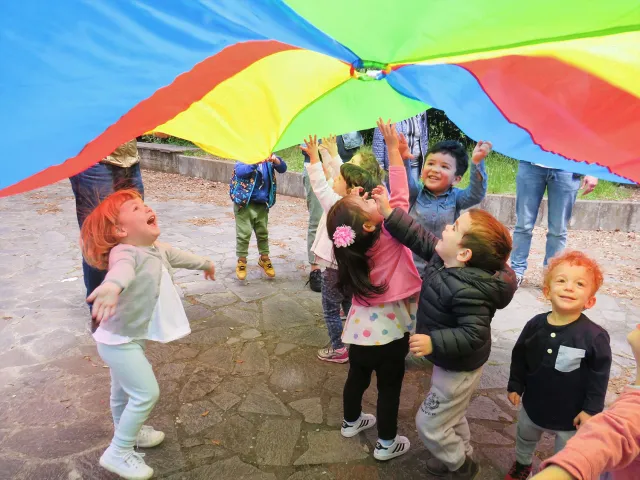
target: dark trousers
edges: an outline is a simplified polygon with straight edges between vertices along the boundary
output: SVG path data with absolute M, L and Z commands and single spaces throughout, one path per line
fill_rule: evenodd
M 87 216 L 109 195 L 115 191 L 128 188 L 134 188 L 144 197 L 144 191 L 139 163 L 127 168 L 123 168 L 108 164 L 98 163 L 86 170 L 70 178 L 72 188 L 76 202 L 76 210 L 79 227 L 81 228 Z M 93 268 L 83 260 L 83 273 L 87 296 L 101 284 L 105 277 L 107 272 Z M 92 324 L 92 332 L 98 326 Z
M 394 440 L 397 434 L 397 421 L 402 383 L 405 371 L 405 358 L 409 351 L 409 335 L 407 334 L 402 338 L 381 346 L 364 346 L 352 344 L 349 350 L 349 371 L 343 394 L 344 419 L 348 422 L 354 422 L 360 417 L 363 394 L 370 384 L 372 371 L 376 371 L 378 392 L 377 405 L 377 425 L 379 438 L 383 440 Z

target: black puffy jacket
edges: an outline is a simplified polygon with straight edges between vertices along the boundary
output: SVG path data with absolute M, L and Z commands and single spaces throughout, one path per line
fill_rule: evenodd
M 490 324 L 496 310 L 506 307 L 512 299 L 517 287 L 515 274 L 509 266 L 505 265 L 503 269 L 496 272 L 470 267 L 447 268 L 435 250 L 438 239 L 411 218 L 406 212 L 396 208 L 385 222 L 385 226 L 392 236 L 428 262 L 425 267 L 417 317 L 416 333 L 423 333 L 431 336 L 433 347 L 433 353 L 427 357 L 433 364 L 445 369 L 455 371 L 472 371 L 478 369 L 488 360 L 491 349 L 491 333 Z

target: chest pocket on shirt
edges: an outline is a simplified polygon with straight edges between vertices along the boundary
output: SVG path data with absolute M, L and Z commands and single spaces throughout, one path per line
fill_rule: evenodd
M 561 372 L 568 373 L 576 370 L 580 367 L 582 359 L 586 356 L 586 350 L 564 346 L 560 346 L 556 360 L 555 369 Z

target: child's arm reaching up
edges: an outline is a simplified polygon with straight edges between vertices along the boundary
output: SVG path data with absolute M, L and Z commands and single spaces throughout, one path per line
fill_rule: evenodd
M 372 196 L 376 201 L 379 213 L 385 218 L 385 227 L 392 236 L 401 243 L 410 249 L 417 255 L 426 260 L 430 260 L 435 251 L 435 246 L 439 240 L 430 232 L 425 229 L 420 225 L 405 211 L 400 208 L 393 209 L 389 201 L 387 191 L 384 186 L 378 186 L 372 191 Z
M 459 210 L 470 208 L 475 205 L 481 202 L 486 195 L 487 191 L 487 174 L 484 163 L 484 159 L 492 151 L 492 144 L 488 141 L 479 141 L 475 147 L 472 157 L 472 162 L 470 170 L 470 182 L 468 187 L 463 190 L 458 190 L 459 193 L 456 197 L 456 205 Z
M 300 148 L 306 152 L 310 159 L 307 169 L 309 175 L 309 179 L 313 190 L 324 211 L 328 212 L 334 204 L 338 202 L 342 197 L 334 192 L 329 186 L 320 161 L 318 155 L 318 144 L 316 136 L 309 136 L 304 145 Z
M 398 134 L 399 142 L 399 151 L 404 164 L 408 181 L 409 195 L 409 204 L 413 205 L 419 193 L 419 186 L 411 172 L 411 161 L 414 157 L 411 155 L 407 140 L 404 134 Z
M 384 138 L 388 152 L 389 162 L 389 183 L 391 194 L 390 204 L 392 208 L 399 208 L 407 212 L 409 208 L 409 190 L 406 169 L 399 150 L 400 141 L 394 125 L 389 122 L 385 123 L 381 118 L 376 122 Z

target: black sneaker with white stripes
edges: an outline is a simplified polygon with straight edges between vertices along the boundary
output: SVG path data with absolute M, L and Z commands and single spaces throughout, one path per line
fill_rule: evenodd
M 352 423 L 348 423 L 345 419 L 343 422 L 341 430 L 341 434 L 346 438 L 350 438 L 356 435 L 360 432 L 369 428 L 373 427 L 376 423 L 376 419 L 374 415 L 370 414 L 361 413 L 359 419 Z
M 397 435 L 393 442 L 390 446 L 384 447 L 379 440 L 376 444 L 374 452 L 374 458 L 380 461 L 385 461 L 402 455 L 408 452 L 410 445 L 410 441 L 404 436 Z

